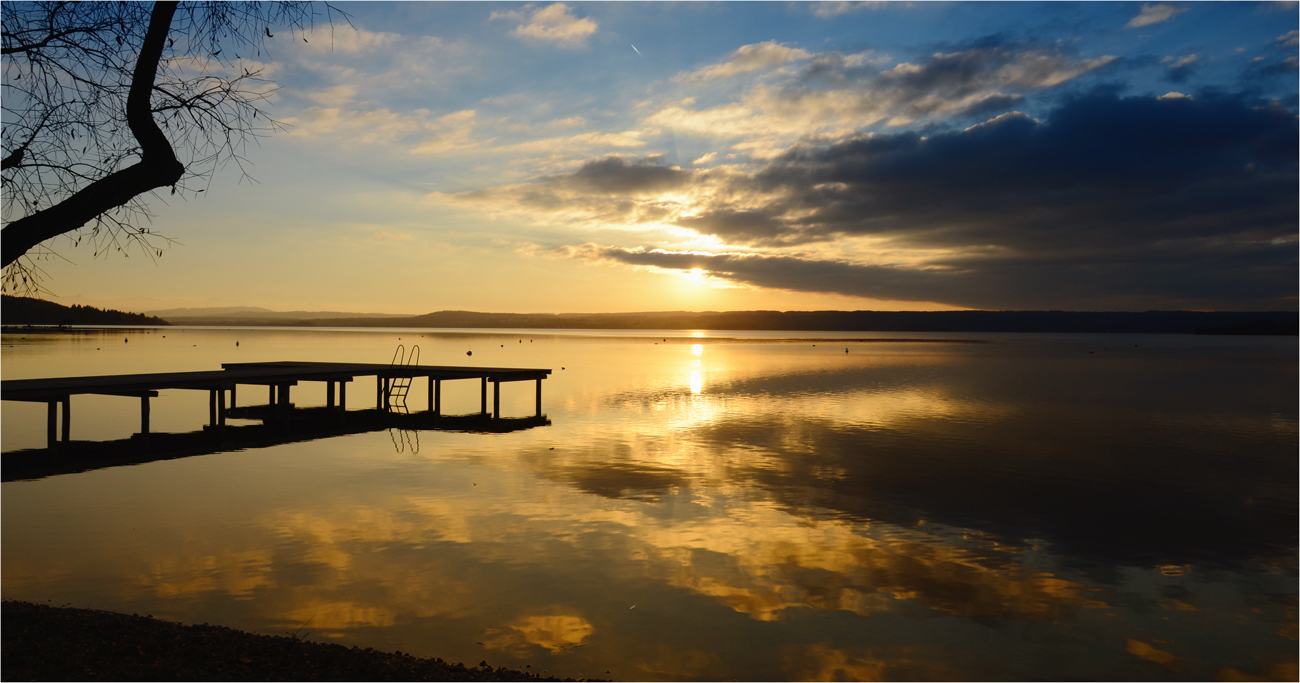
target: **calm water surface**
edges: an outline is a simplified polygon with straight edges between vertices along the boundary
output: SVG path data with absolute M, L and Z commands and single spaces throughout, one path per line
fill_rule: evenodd
M 504 434 L 385 431 L 3 483 L 3 597 L 223 624 L 264 633 L 307 632 L 310 639 L 554 673 L 632 679 L 1219 679 L 1297 678 L 1297 340 L 1118 335 L 928 335 L 983 343 L 826 341 L 830 338 L 922 336 L 822 333 L 797 342 L 773 333 L 618 333 L 236 330 L 170 329 L 3 336 L 3 378 L 219 369 L 221 362 L 287 360 L 388 361 L 396 344 L 420 344 L 424 362 L 496 366 L 553 368 L 542 402 L 552 425 Z M 73 440 L 122 439 L 139 428 L 138 399 L 73 397 Z M 206 393 L 167 391 L 152 402 L 154 431 L 192 432 L 208 420 Z M 3 452 L 44 447 L 45 405 L 3 404 Z M 444 412 L 477 412 L 477 381 L 444 383 Z M 532 414 L 533 384 L 502 385 L 505 415 Z M 374 380 L 358 380 L 348 391 L 349 408 L 373 407 Z M 324 404 L 324 385 L 301 385 L 292 394 L 299 407 Z M 239 403 L 265 402 L 264 390 L 241 386 Z M 424 410 L 422 381 L 416 381 L 410 407 Z

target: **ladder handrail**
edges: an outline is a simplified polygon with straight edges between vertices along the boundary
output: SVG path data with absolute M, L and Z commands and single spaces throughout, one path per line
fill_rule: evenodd
M 395 399 L 400 399 L 401 408 L 406 409 L 406 399 L 412 379 L 411 377 L 393 377 L 388 387 L 388 398 L 390 407 L 397 407 Z M 413 345 L 408 356 L 404 345 L 399 344 L 395 350 L 393 358 L 389 367 L 407 367 L 418 365 L 418 359 L 420 354 L 418 345 Z

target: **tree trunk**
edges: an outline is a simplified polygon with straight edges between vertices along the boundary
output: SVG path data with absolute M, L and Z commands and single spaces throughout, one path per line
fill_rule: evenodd
M 166 137 L 152 117 L 151 98 L 159 63 L 178 2 L 157 2 L 152 9 L 150 23 L 134 70 L 126 108 L 127 122 L 140 146 L 142 158 L 136 164 L 96 180 L 57 204 L 12 222 L 0 232 L 0 248 L 4 266 L 8 266 L 38 244 L 54 237 L 77 230 L 98 216 L 125 204 L 140 194 L 177 183 L 184 173 L 184 165 L 179 162 Z

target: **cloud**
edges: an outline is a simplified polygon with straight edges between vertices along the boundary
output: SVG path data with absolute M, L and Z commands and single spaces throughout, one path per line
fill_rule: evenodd
M 1038 45 L 1008 45 L 988 41 L 964 50 L 936 54 L 916 63 L 904 62 L 887 69 L 879 68 L 875 54 L 827 52 L 800 58 L 801 67 L 753 86 L 736 100 L 699 108 L 693 98 L 662 106 L 645 120 L 649 124 L 716 138 L 733 139 L 735 148 L 768 159 L 797 139 L 812 135 L 842 136 L 875 125 L 898 126 L 957 117 L 1001 113 L 1023 99 L 1024 93 L 1057 87 L 1113 63 L 1112 55 L 1082 60 Z M 745 54 L 754 65 L 762 54 L 774 65 L 780 57 L 795 57 L 778 53 L 775 42 L 742 47 L 735 55 Z M 721 73 L 739 61 L 733 60 L 681 76 L 683 82 L 697 82 L 701 74 Z
M 770 69 L 794 60 L 807 59 L 811 54 L 799 48 L 791 48 L 772 40 L 761 43 L 745 45 L 732 52 L 726 61 L 719 64 L 708 66 L 691 73 L 678 75 L 674 80 L 690 82 L 701 82 L 722 79 L 766 69 Z
M 285 119 L 291 136 L 317 140 L 326 139 L 345 147 L 391 148 L 403 152 L 414 154 L 444 153 L 475 148 L 481 144 L 473 135 L 476 119 L 475 110 L 466 110 L 439 115 L 426 109 L 419 109 L 409 112 L 394 112 L 384 108 L 368 109 L 357 109 L 340 106 L 315 106 L 303 110 L 298 116 Z
M 1179 83 L 1186 81 L 1188 77 L 1192 75 L 1200 62 L 1200 57 L 1196 54 L 1190 54 L 1180 58 L 1166 57 L 1160 61 L 1169 65 L 1165 76 L 1172 82 Z
M 393 33 L 374 32 L 345 25 L 334 25 L 326 36 L 314 36 L 315 40 L 295 46 L 309 53 L 323 54 L 338 53 L 352 55 L 377 51 L 390 47 L 401 40 L 401 36 Z
M 581 48 L 587 46 L 587 38 L 598 30 L 598 24 L 589 18 L 578 18 L 572 14 L 571 8 L 563 3 L 556 3 L 539 9 L 530 4 L 518 10 L 492 12 L 489 19 L 505 19 L 524 22 L 516 26 L 512 33 L 517 37 L 551 43 L 564 48 Z
M 647 159 L 630 161 L 619 157 L 611 157 L 589 162 L 562 180 L 571 186 L 600 194 L 621 196 L 660 192 L 677 188 L 686 182 L 692 176 L 687 172 L 657 164 L 655 159 Z
M 874 1 L 867 1 L 851 2 L 843 0 L 836 1 L 814 2 L 809 4 L 813 15 L 819 18 L 828 19 L 849 13 L 866 9 L 880 9 L 892 5 L 910 6 L 911 3 L 897 3 Z
M 1126 23 L 1126 28 L 1135 28 L 1149 26 L 1167 21 L 1187 10 L 1170 3 L 1144 3 L 1141 8 L 1139 14 Z
M 574 256 L 634 266 L 684 270 L 702 268 L 719 278 L 743 285 L 978 307 L 1239 308 L 1244 305 L 1293 308 L 1297 261 L 1297 117 L 1283 106 L 1224 95 L 1125 98 L 1098 93 L 1068 100 L 1039 120 L 1014 111 L 962 130 L 932 134 L 850 135 L 831 142 L 801 142 L 762 166 L 685 170 L 664 165 L 662 159 L 609 157 L 587 162 L 575 171 L 465 197 L 494 206 L 514 205 L 521 212 L 587 221 L 593 226 L 634 231 L 676 226 L 733 249 L 686 250 L 631 247 L 583 248 Z
M 1275 41 L 1277 46 L 1283 48 L 1293 48 L 1300 45 L 1300 31 L 1294 30 L 1280 36 Z
M 354 85 L 343 84 L 307 94 L 308 98 L 318 103 L 328 107 L 338 107 L 346 104 L 356 99 L 357 89 Z

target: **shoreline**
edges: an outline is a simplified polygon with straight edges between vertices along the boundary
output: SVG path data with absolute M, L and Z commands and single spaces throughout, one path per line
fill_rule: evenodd
M 421 658 L 400 651 L 390 652 L 302 640 L 289 636 L 262 635 L 216 625 L 189 625 L 143 616 L 99 610 L 52 606 L 6 599 L 0 603 L 0 678 L 7 680 L 184 680 L 207 681 L 237 680 L 482 681 L 551 681 L 598 680 L 548 677 L 521 670 L 489 666 L 485 661 L 471 667 L 433 657 Z

